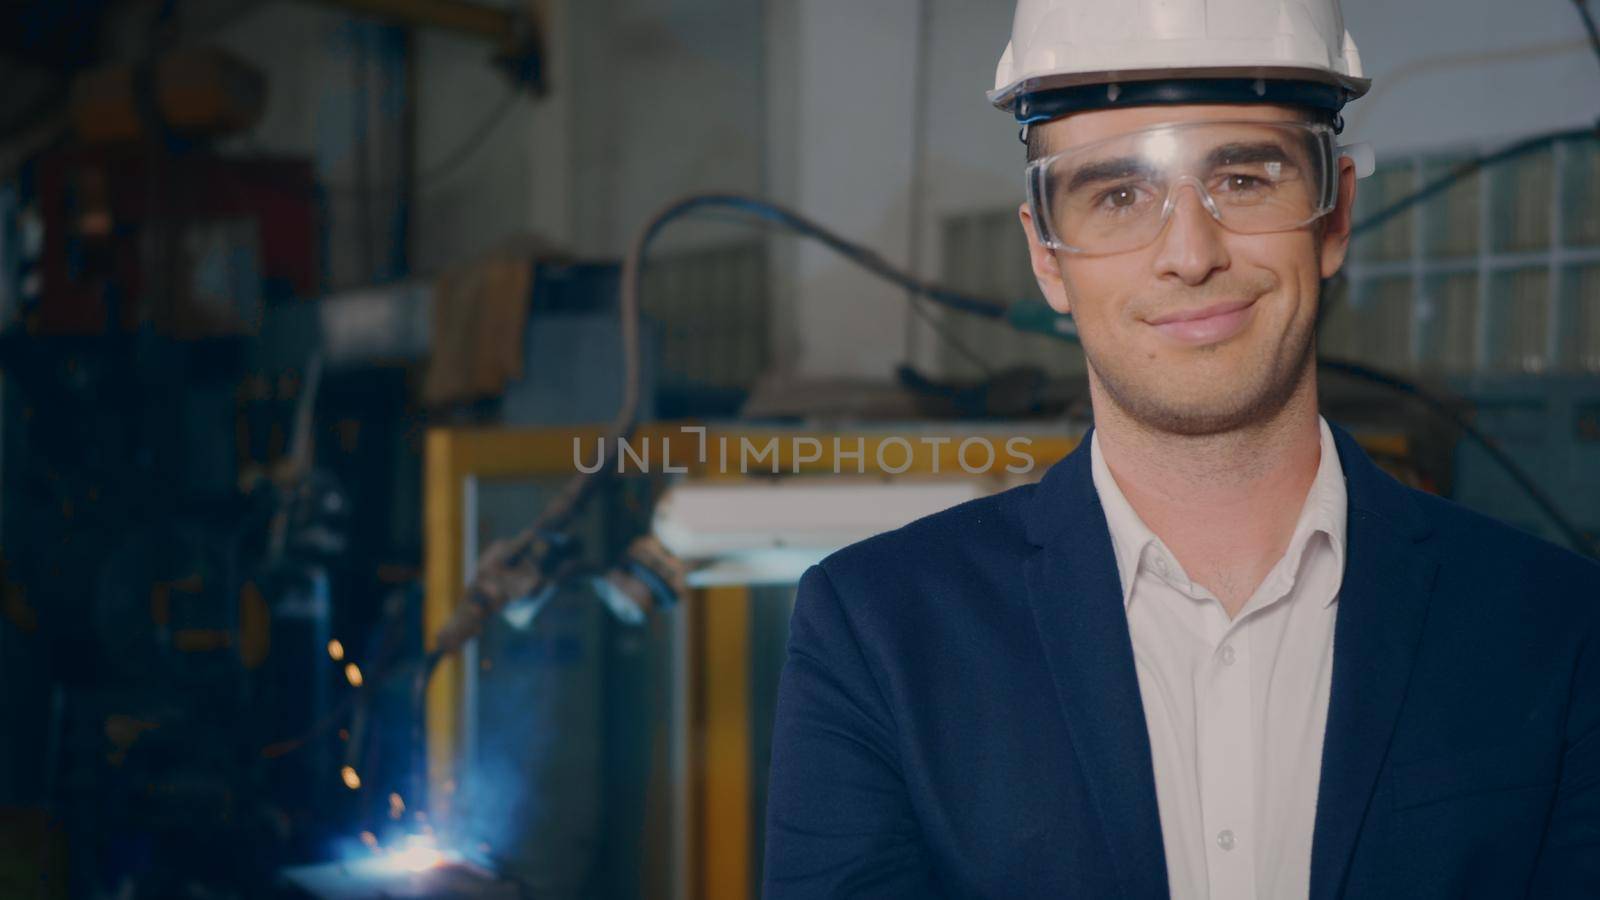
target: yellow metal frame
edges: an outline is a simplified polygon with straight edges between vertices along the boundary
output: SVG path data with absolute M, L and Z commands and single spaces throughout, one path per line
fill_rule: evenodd
M 748 897 L 751 886 L 751 767 L 749 591 L 740 586 L 698 590 L 684 607 L 688 618 L 690 703 L 689 883 L 692 896 L 716 900 Z M 472 562 L 464 558 L 466 487 L 473 478 L 568 476 L 575 472 L 574 441 L 580 441 L 587 459 L 604 433 L 601 428 L 552 428 L 544 429 L 438 429 L 428 432 L 425 447 L 425 633 L 432 638 L 458 604 Z M 1036 475 L 1077 445 L 1075 436 L 992 431 L 927 431 L 909 437 L 909 459 L 903 446 L 885 447 L 886 461 L 900 472 L 891 474 L 877 467 L 878 446 L 894 435 L 885 431 L 824 432 L 776 428 L 706 428 L 705 435 L 683 430 L 691 423 L 663 423 L 640 427 L 632 443 L 652 448 L 651 463 L 660 467 L 663 453 L 695 479 L 737 480 L 752 476 L 721 472 L 717 449 L 725 439 L 732 457 L 745 439 L 761 449 L 775 439 L 776 463 L 765 457 L 755 473 L 769 476 L 774 463 L 782 473 L 817 474 L 834 472 L 833 438 L 839 437 L 852 454 L 860 438 L 861 461 L 845 456 L 847 471 L 898 478 L 975 477 L 960 466 L 959 443 L 969 437 L 987 437 L 998 446 L 1011 436 L 1028 436 Z M 448 814 L 462 739 L 462 694 L 465 684 L 460 656 L 443 660 L 428 689 L 426 734 L 430 807 L 437 818 Z M 797 439 L 816 438 L 822 456 L 796 465 Z M 944 443 L 922 442 L 921 436 L 950 438 Z M 992 467 L 1001 472 L 1006 461 L 1002 455 Z
M 750 602 L 745 587 L 698 590 L 685 605 L 689 639 L 690 724 L 689 869 L 687 880 L 692 896 L 713 900 L 748 898 L 752 887 L 751 846 Z M 430 641 L 459 603 L 471 561 L 462 558 L 466 487 L 473 478 L 565 476 L 575 473 L 575 440 L 591 449 L 604 434 L 600 427 L 531 429 L 438 429 L 428 432 L 425 448 L 425 631 Z M 983 437 L 1002 447 L 1009 437 L 1028 437 L 1034 478 L 1077 446 L 1078 438 L 1054 432 L 921 430 L 914 435 L 902 430 L 911 452 L 904 471 L 887 472 L 877 466 L 877 449 L 893 435 L 884 430 L 828 432 L 786 429 L 706 427 L 704 435 L 683 430 L 692 423 L 659 423 L 639 428 L 633 443 L 663 451 L 692 478 L 726 480 L 752 477 L 720 471 L 715 451 L 699 459 L 701 447 L 716 447 L 724 439 L 735 448 L 743 438 L 761 446 L 776 438 L 778 471 L 794 473 L 797 438 L 816 438 L 822 456 L 797 467 L 802 475 L 834 472 L 833 438 L 862 443 L 861 465 L 869 475 L 899 478 L 981 478 L 960 466 L 959 444 L 968 437 Z M 429 688 L 426 707 L 429 805 L 436 817 L 448 814 L 462 738 L 463 665 L 458 655 L 442 662 Z M 1403 457 L 1409 446 L 1403 436 L 1381 435 L 1361 439 L 1369 449 Z M 897 448 L 889 458 L 897 468 L 906 455 Z M 949 437 L 945 443 L 926 443 L 922 437 Z M 991 471 L 1002 472 L 1006 460 L 999 458 Z M 854 455 L 847 457 L 852 473 L 859 466 Z

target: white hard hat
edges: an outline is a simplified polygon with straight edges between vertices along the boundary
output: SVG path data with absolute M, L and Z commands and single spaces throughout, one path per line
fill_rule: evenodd
M 1011 39 L 997 67 L 995 89 L 988 94 L 990 101 L 1025 123 L 1041 121 L 1081 109 L 1166 102 L 1277 102 L 1336 110 L 1368 90 L 1356 45 L 1344 27 L 1339 0 L 1018 0 Z

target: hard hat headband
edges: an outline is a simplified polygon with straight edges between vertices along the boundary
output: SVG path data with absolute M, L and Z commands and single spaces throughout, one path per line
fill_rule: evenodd
M 1074 112 L 1163 104 L 1271 104 L 1303 107 L 1337 113 L 1349 98 L 1349 91 L 1342 86 L 1312 81 L 1257 78 L 1204 78 L 1200 79 L 1172 79 L 1089 84 L 1051 88 L 1022 93 L 1016 100 L 1014 114 L 1018 122 L 1028 125 L 1051 120 Z

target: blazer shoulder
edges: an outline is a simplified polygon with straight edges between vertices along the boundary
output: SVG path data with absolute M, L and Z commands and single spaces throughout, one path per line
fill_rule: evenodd
M 1591 616 L 1600 615 L 1600 560 L 1547 540 L 1447 498 L 1406 487 L 1430 528 L 1429 546 L 1440 563 L 1453 569 L 1471 572 L 1477 583 L 1515 586 L 1531 598 L 1540 594 L 1561 598 L 1559 602 L 1576 604 Z

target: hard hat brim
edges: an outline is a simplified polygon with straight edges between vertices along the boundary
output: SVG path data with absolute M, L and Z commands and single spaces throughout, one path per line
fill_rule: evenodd
M 1019 122 L 1033 122 L 1078 110 L 1163 103 L 1207 102 L 1206 97 L 1218 97 L 1208 102 L 1274 102 L 1316 106 L 1337 112 L 1344 103 L 1366 94 L 1372 80 L 1319 69 L 1275 66 L 1233 66 L 1223 67 L 1167 68 L 1108 72 L 1064 73 L 1025 78 L 985 95 L 994 106 L 1014 114 Z M 1330 92 L 1285 92 L 1280 85 L 1323 85 L 1337 90 Z M 1139 90 L 1157 82 L 1168 85 L 1193 84 L 1196 90 Z M 1057 99 L 1070 94 L 1073 102 L 1052 104 L 1039 102 L 1023 103 L 1024 98 L 1043 98 L 1054 95 Z M 1106 89 L 1104 102 L 1092 102 L 1095 87 Z M 1050 107 L 1061 109 L 1047 116 Z

